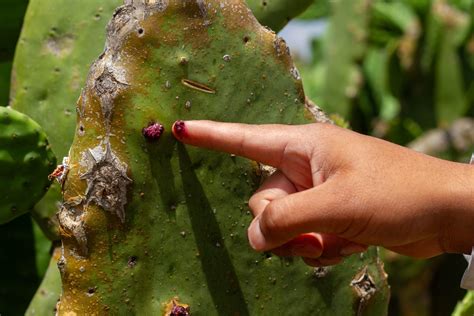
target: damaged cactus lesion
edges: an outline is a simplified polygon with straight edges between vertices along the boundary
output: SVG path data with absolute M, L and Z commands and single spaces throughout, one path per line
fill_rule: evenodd
M 127 85 L 124 78 L 119 80 L 120 75 L 123 76 L 122 72 L 118 71 L 113 67 L 105 65 L 101 70 L 102 72 L 94 81 L 94 90 L 100 99 L 102 111 L 105 118 L 106 122 L 110 121 L 112 113 L 113 107 L 113 102 L 115 98 L 119 95 L 120 91 L 124 89 Z M 100 69 L 100 65 L 105 64 L 99 62 L 96 67 Z
M 85 257 L 88 253 L 86 232 L 83 217 L 84 215 L 83 205 L 84 201 L 84 197 L 81 196 L 79 197 L 72 198 L 62 203 L 60 209 L 57 214 L 59 225 L 61 235 L 66 238 L 72 237 L 76 240 L 79 250 L 74 252 Z
M 105 211 L 117 216 L 120 219 L 121 223 L 125 223 L 125 206 L 127 202 L 127 186 L 133 182 L 127 175 L 127 166 L 113 153 L 109 142 L 106 140 L 105 145 L 101 144 L 84 152 L 80 165 L 85 166 L 86 172 L 80 175 L 80 180 L 85 180 L 87 184 L 86 191 L 82 194 L 69 198 L 63 202 L 57 214 L 61 235 L 66 238 L 73 237 L 76 241 L 79 249 L 76 253 L 82 256 L 87 256 L 88 251 L 85 220 L 86 210 L 90 204 L 95 204 Z M 63 185 L 69 170 L 69 159 L 67 156 L 52 175 L 57 174 L 56 179 Z
M 127 202 L 127 186 L 133 182 L 127 175 L 127 165 L 122 162 L 112 151 L 110 143 L 107 140 L 105 145 L 100 145 L 92 149 L 86 151 L 82 161 L 87 167 L 87 171 L 79 177 L 82 180 L 86 180 L 87 184 L 87 188 L 85 194 L 85 206 L 94 203 L 102 208 L 106 211 L 118 216 L 123 224 L 125 221 L 125 206 Z
M 186 304 L 180 303 L 178 298 L 176 297 L 171 300 L 171 301 L 167 303 L 165 307 L 164 316 L 189 316 L 191 315 L 190 310 L 190 306 Z
M 349 285 L 353 288 L 357 295 L 357 315 L 363 315 L 363 312 L 372 297 L 376 294 L 377 288 L 373 278 L 369 273 L 367 267 L 364 267 L 354 278 Z

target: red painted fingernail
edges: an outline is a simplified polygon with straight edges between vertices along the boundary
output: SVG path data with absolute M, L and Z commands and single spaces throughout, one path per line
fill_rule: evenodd
M 185 136 L 186 130 L 185 122 L 181 120 L 179 120 L 174 123 L 172 128 L 175 136 L 179 138 L 181 138 Z
M 148 124 L 148 126 L 142 129 L 142 133 L 145 138 L 150 141 L 156 141 L 160 138 L 164 131 L 164 126 L 158 123 L 152 122 Z

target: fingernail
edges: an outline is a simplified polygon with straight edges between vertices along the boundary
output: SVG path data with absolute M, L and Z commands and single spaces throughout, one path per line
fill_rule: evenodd
M 179 120 L 175 122 L 172 127 L 172 130 L 174 134 L 177 138 L 181 138 L 185 136 L 186 132 L 186 129 L 185 122 L 181 120 Z
M 265 245 L 265 239 L 261 231 L 259 221 L 259 217 L 256 217 L 252 222 L 249 227 L 248 230 L 248 237 L 250 245 L 254 250 L 260 251 L 264 249 Z
M 341 249 L 340 254 L 342 256 L 347 256 L 358 253 L 364 252 L 367 248 L 368 247 L 356 244 L 349 244 Z

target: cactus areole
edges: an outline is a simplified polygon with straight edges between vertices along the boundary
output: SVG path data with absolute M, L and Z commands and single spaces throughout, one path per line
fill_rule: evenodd
M 306 123 L 315 109 L 305 98 L 300 78 L 284 41 L 259 24 L 242 0 L 153 0 L 129 1 L 118 8 L 108 26 L 105 51 L 91 67 L 86 85 L 77 103 L 77 130 L 65 167 L 68 171 L 63 186 L 63 203 L 58 215 L 61 229 L 62 251 L 58 264 L 62 281 L 62 293 L 57 308 L 59 315 L 222 315 L 327 314 L 348 315 L 364 313 L 379 315 L 385 313 L 388 293 L 384 272 L 374 249 L 361 256 L 348 259 L 345 264 L 332 270 L 324 278 L 315 278 L 312 268 L 295 259 L 284 259 L 268 254 L 255 253 L 248 246 L 245 230 L 252 218 L 247 207 L 248 198 L 259 182 L 255 163 L 239 157 L 183 146 L 172 137 L 172 123 L 179 119 L 207 119 L 256 123 Z M 369 290 L 357 291 L 358 280 L 371 280 Z

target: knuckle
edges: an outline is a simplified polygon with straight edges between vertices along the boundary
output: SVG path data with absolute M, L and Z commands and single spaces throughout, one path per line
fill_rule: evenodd
M 261 197 L 259 193 L 255 193 L 257 194 L 252 195 L 248 202 L 248 205 L 250 209 L 254 212 L 257 211 L 258 206 L 261 200 Z
M 265 236 L 269 236 L 274 235 L 286 230 L 287 226 L 281 215 L 282 213 L 282 204 L 285 202 L 274 201 L 269 204 L 266 208 L 260 220 L 260 225 L 262 232 Z

